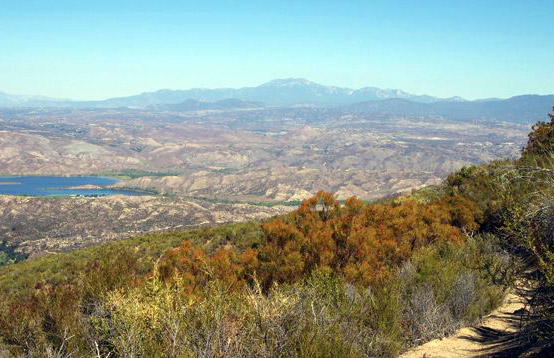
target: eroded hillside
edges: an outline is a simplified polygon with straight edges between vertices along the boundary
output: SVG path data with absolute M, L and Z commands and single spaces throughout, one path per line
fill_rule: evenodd
M 517 156 L 529 127 L 520 125 L 484 122 L 468 123 L 447 121 L 439 117 L 408 117 L 344 112 L 340 110 L 305 108 L 280 109 L 255 109 L 224 111 L 171 112 L 127 110 L 14 110 L 0 112 L 0 173 L 69 175 L 115 173 L 127 169 L 173 174 L 174 177 L 151 177 L 123 182 L 122 186 L 149 188 L 188 196 L 235 200 L 286 201 L 303 199 L 322 189 L 336 193 L 341 200 L 353 195 L 367 200 L 435 183 L 449 173 L 465 164 Z
M 147 196 L 119 196 L 95 198 L 66 198 L 62 197 L 48 198 L 0 196 L 0 236 L 10 244 L 18 246 L 17 250 L 32 256 L 69 250 L 76 248 L 92 246 L 103 242 L 117 240 L 141 233 L 181 229 L 190 227 L 259 220 L 291 211 L 294 207 L 286 206 L 265 207 L 245 204 L 218 204 L 181 198 L 170 198 Z

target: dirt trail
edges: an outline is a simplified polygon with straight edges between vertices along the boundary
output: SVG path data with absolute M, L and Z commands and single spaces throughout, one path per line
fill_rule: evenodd
M 520 317 L 525 311 L 525 299 L 520 295 L 514 292 L 507 295 L 502 306 L 487 316 L 479 326 L 473 327 L 466 327 L 459 330 L 453 335 L 449 337 L 441 339 L 436 339 L 413 349 L 403 354 L 400 358 L 431 358 L 470 357 L 507 356 L 512 349 L 517 348 L 515 341 L 511 339 L 520 327 Z

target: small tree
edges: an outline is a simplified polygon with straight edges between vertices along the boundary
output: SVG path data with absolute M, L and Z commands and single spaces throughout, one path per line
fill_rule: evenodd
M 539 121 L 533 126 L 531 131 L 528 136 L 528 141 L 523 150 L 522 156 L 526 157 L 534 155 L 542 155 L 554 153 L 554 114 L 548 114 L 550 121 L 548 122 Z

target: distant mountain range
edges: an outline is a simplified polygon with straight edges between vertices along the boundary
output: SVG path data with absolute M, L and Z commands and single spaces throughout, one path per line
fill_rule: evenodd
M 396 89 L 382 89 L 374 87 L 366 87 L 356 90 L 348 88 L 321 85 L 304 79 L 290 78 L 288 79 L 277 79 L 255 87 L 207 89 L 198 88 L 186 90 L 171 90 L 165 89 L 153 92 L 146 92 L 138 95 L 95 101 L 75 101 L 37 96 L 22 96 L 0 93 L 0 107 L 63 107 L 86 108 L 132 108 L 174 111 L 223 110 L 269 107 L 313 106 L 338 107 L 344 110 L 356 112 L 390 114 L 412 116 L 426 116 L 435 115 L 451 119 L 468 120 L 499 120 L 521 122 L 532 122 L 538 119 L 546 119 L 546 113 L 550 112 L 554 103 L 554 96 L 525 95 L 504 99 L 486 99 L 474 101 L 468 101 L 460 97 L 440 98 L 424 95 L 415 95 Z
M 305 105 L 330 106 L 342 105 L 365 101 L 375 101 L 396 98 L 407 99 L 415 102 L 428 103 L 439 101 L 466 101 L 462 98 L 457 97 L 442 99 L 426 95 L 415 95 L 396 89 L 382 89 L 374 87 L 366 87 L 356 90 L 342 87 L 326 86 L 303 79 L 291 78 L 287 79 L 277 79 L 255 87 L 206 89 L 198 88 L 183 90 L 173 90 L 165 89 L 153 92 L 146 92 L 138 95 L 95 101 L 73 101 L 33 96 L 21 96 L 9 95 L 0 93 L 0 106 L 43 106 L 49 103 L 58 106 L 90 107 L 94 108 L 117 107 L 144 108 L 153 105 L 180 103 L 189 100 L 194 100 L 208 102 L 214 102 L 231 99 L 263 103 L 272 106 L 282 106 Z
M 259 102 L 245 101 L 237 99 L 229 99 L 213 102 L 202 101 L 193 99 L 188 99 L 182 102 L 173 104 L 162 104 L 152 105 L 146 108 L 151 109 L 180 112 L 183 111 L 215 110 L 234 110 L 239 109 L 262 108 L 266 106 L 264 104 Z
M 347 111 L 363 113 L 377 113 L 404 116 L 438 116 L 452 120 L 466 121 L 471 120 L 489 120 L 522 123 L 531 123 L 547 119 L 547 113 L 551 113 L 554 105 L 554 95 L 523 95 L 501 100 L 489 100 L 458 102 L 445 102 L 419 103 L 402 99 L 389 99 L 381 101 L 367 101 L 354 104 L 344 107 Z
M 59 99 L 40 96 L 18 95 L 13 95 L 0 92 L 0 107 L 45 107 L 52 106 L 50 107 L 64 106 L 71 101 L 68 100 Z

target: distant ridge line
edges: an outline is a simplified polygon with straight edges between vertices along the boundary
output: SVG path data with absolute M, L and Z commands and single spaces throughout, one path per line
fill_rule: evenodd
M 11 95 L 0 92 L 0 107 L 9 108 L 35 107 L 56 108 L 81 108 L 94 109 L 121 108 L 170 111 L 220 110 L 250 109 L 268 107 L 290 107 L 305 106 L 331 108 L 357 113 L 376 113 L 392 115 L 419 116 L 440 116 L 448 119 L 463 120 L 496 120 L 523 123 L 544 119 L 554 105 L 554 95 L 524 95 L 503 99 L 491 98 L 469 101 L 459 97 L 441 98 L 424 95 L 414 95 L 398 89 L 383 89 L 375 87 L 365 87 L 358 89 L 323 85 L 301 78 L 287 78 L 272 80 L 255 87 L 203 89 L 195 88 L 185 90 L 175 90 L 165 89 L 124 97 L 93 101 L 76 101 L 36 96 L 25 96 Z

